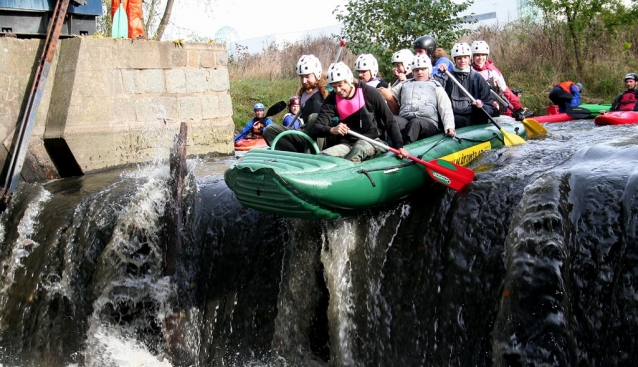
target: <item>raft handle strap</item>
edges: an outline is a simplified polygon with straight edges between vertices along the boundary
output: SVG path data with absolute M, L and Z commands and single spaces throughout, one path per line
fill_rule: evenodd
M 372 185 L 372 187 L 376 187 L 376 185 L 373 179 L 366 170 L 362 169 L 357 172 L 365 175 L 370 181 Z

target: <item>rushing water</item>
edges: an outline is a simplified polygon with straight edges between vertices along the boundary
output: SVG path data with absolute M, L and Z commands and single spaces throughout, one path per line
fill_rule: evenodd
M 627 366 L 637 361 L 638 291 L 637 191 L 638 187 L 638 126 L 594 127 L 591 120 L 546 125 L 550 134 L 528 144 L 484 153 L 471 167 L 477 171 L 476 181 L 461 194 L 435 184 L 386 207 L 368 209 L 356 217 L 335 221 L 301 221 L 256 212 L 239 204 L 223 182 L 223 170 L 234 158 L 203 161 L 191 160 L 184 206 L 183 243 L 176 274 L 165 277 L 163 270 L 165 247 L 174 241 L 165 232 L 164 208 L 169 198 L 169 167 L 159 164 L 43 183 L 22 185 L 0 219 L 0 365 L 10 366 Z

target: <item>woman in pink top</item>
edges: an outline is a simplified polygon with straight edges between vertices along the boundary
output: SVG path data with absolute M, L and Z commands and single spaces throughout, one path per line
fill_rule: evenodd
M 508 104 L 504 114 L 508 115 L 520 120 L 533 114 L 522 107 L 520 100 L 517 95 L 512 92 L 506 85 L 503 75 L 495 66 L 491 60 L 488 60 L 489 50 L 489 45 L 484 41 L 476 41 L 471 44 L 472 58 L 472 67 L 477 73 L 481 74 L 488 83 L 494 92 L 500 96 L 504 96 Z

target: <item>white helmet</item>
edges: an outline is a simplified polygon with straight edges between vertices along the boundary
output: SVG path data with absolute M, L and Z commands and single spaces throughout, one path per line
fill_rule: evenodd
M 405 69 L 408 74 L 411 70 L 411 66 L 414 56 L 412 52 L 408 49 L 403 49 L 396 52 L 392 55 L 392 63 L 402 63 Z
M 338 82 L 345 80 L 352 85 L 354 77 L 352 72 L 350 68 L 343 62 L 337 62 L 339 63 L 334 63 L 329 66 L 327 73 L 327 82 L 330 84 Z
M 466 43 L 456 43 L 452 48 L 451 53 L 452 59 L 454 59 L 459 56 L 472 56 L 472 54 L 470 46 Z
M 313 55 L 302 55 L 298 61 L 296 67 L 296 71 L 298 75 L 306 75 L 314 73 L 317 79 L 321 79 L 322 69 L 321 63 L 317 57 Z
M 371 54 L 362 54 L 358 56 L 355 62 L 355 71 L 370 71 L 372 79 L 377 77 L 378 71 L 378 62 L 376 58 Z
M 431 72 L 432 68 L 432 64 L 430 58 L 425 54 L 421 54 L 419 55 L 415 55 L 412 63 L 411 66 L 412 69 L 419 69 L 426 68 Z
M 489 55 L 490 51 L 489 45 L 485 41 L 481 40 L 479 41 L 474 41 L 471 46 L 472 55 L 479 54 L 484 54 Z

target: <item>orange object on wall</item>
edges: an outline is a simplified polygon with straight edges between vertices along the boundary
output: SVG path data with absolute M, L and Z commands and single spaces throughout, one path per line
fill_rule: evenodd
M 143 25 L 142 8 L 142 0 L 113 0 L 112 2 L 111 13 L 113 17 L 119 7 L 121 3 L 127 14 L 128 22 L 128 33 L 129 38 L 137 39 L 138 38 L 145 38 Z

